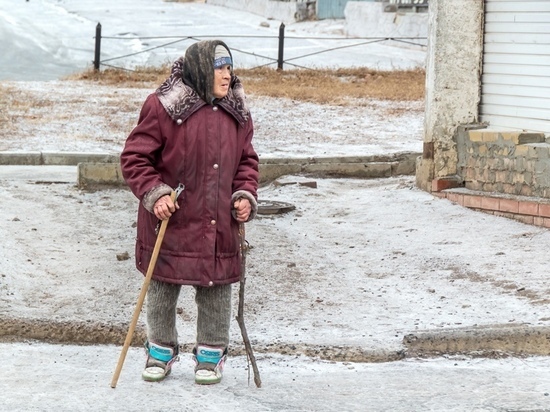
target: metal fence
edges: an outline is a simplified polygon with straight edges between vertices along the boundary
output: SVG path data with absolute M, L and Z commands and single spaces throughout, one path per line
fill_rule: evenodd
M 134 70 L 123 63 L 129 59 L 138 55 L 171 48 L 177 45 L 181 46 L 184 42 L 194 42 L 214 38 L 223 40 L 230 38 L 252 43 L 253 39 L 262 41 L 271 40 L 277 42 L 276 55 L 264 55 L 251 50 L 232 46 L 231 50 L 245 56 L 251 56 L 256 60 L 264 60 L 260 64 L 249 65 L 251 69 L 268 66 L 275 66 L 279 70 L 283 70 L 285 64 L 295 68 L 316 69 L 310 65 L 296 63 L 297 60 L 309 61 L 313 58 L 319 61 L 317 56 L 323 54 L 341 52 L 352 48 L 358 56 L 369 52 L 364 50 L 365 46 L 380 43 L 394 42 L 413 48 L 425 49 L 427 42 L 427 37 L 323 37 L 301 36 L 285 36 L 285 24 L 280 24 L 278 36 L 271 35 L 259 36 L 206 35 L 196 36 L 151 36 L 147 37 L 133 36 L 102 36 L 102 26 L 99 22 L 96 27 L 94 57 L 93 64 L 95 70 L 100 70 L 102 66 L 125 70 Z M 119 55 L 102 59 L 102 47 L 104 40 L 111 41 L 129 41 L 138 40 L 143 43 L 154 40 L 161 43 L 135 52 Z M 316 51 L 285 57 L 285 51 L 289 50 L 288 42 L 303 40 L 317 42 Z M 167 60 L 172 61 L 181 55 L 181 47 L 179 55 Z M 295 52 L 298 47 L 291 47 Z M 326 47 L 332 43 L 334 47 Z M 322 47 L 318 46 L 322 43 Z

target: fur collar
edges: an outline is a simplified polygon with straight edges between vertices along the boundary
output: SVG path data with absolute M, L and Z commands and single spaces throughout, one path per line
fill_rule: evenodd
M 193 113 L 201 107 L 207 104 L 192 87 L 184 83 L 183 79 L 185 63 L 183 55 L 173 64 L 170 77 L 156 90 L 156 94 L 164 108 L 171 118 L 175 121 L 180 119 L 184 121 Z M 242 127 L 249 120 L 250 116 L 249 110 L 246 103 L 246 98 L 242 84 L 236 75 L 232 75 L 231 83 L 228 94 L 222 99 L 215 99 L 211 104 L 215 104 L 220 106 L 233 116 L 239 123 Z

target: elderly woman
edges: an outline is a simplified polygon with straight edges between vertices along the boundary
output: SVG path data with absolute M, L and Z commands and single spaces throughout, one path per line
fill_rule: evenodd
M 195 361 L 195 383 L 211 384 L 220 382 L 228 349 L 231 314 L 231 284 L 240 280 L 240 260 L 239 223 L 250 221 L 257 213 L 258 157 L 252 145 L 253 124 L 240 80 L 234 75 L 232 55 L 225 42 L 214 40 L 195 43 L 188 48 L 184 56 L 174 63 L 170 77 L 153 93 L 147 97 L 141 111 L 138 123 L 128 137 L 121 155 L 122 174 L 139 201 L 135 256 L 137 269 L 146 274 L 156 239 L 156 229 L 160 221 L 170 218 L 147 296 L 147 359 L 142 378 L 148 381 L 160 381 L 170 373 L 173 362 L 178 359 L 178 334 L 176 328 L 176 306 L 182 284 L 194 286 L 197 309 L 196 342 L 193 352 Z M 178 186 L 185 188 L 173 204 L 169 194 Z

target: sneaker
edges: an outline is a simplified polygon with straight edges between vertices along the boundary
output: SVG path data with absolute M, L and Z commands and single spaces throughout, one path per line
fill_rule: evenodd
M 195 365 L 195 383 L 206 385 L 219 383 L 222 378 L 224 364 L 227 357 L 227 348 L 213 347 L 203 345 L 199 345 L 193 350 Z
M 161 381 L 170 374 L 172 365 L 175 361 L 179 360 L 179 349 L 177 345 L 173 347 L 165 346 L 146 341 L 145 346 L 148 355 L 145 368 L 142 374 L 142 379 L 146 381 L 156 382 Z

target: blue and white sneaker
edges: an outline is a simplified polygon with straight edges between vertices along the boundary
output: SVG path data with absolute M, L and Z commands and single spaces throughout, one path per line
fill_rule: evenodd
M 145 368 L 142 374 L 142 379 L 146 381 L 156 382 L 161 381 L 170 374 L 172 365 L 174 362 L 179 360 L 179 349 L 178 345 L 173 347 L 161 345 L 156 343 L 145 341 L 145 347 L 148 355 Z
M 204 385 L 220 383 L 222 377 L 223 369 L 227 356 L 227 348 L 214 347 L 203 345 L 199 345 L 193 350 L 195 365 L 195 383 Z

